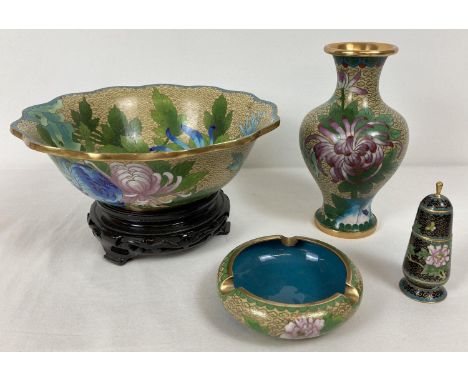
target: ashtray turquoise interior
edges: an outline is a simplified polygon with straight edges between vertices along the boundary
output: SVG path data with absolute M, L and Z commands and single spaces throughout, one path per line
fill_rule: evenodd
M 286 237 L 277 235 L 255 239 L 236 248 L 225 258 L 220 267 L 218 275 L 219 292 L 225 307 L 235 318 L 253 329 L 272 336 L 289 339 L 298 339 L 316 337 L 330 331 L 348 319 L 359 306 L 363 288 L 361 275 L 349 258 L 337 249 L 321 241 L 303 237 Z

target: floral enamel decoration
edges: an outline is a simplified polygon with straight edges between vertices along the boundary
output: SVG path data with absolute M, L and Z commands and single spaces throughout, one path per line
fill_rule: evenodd
M 346 92 L 353 93 L 359 95 L 364 95 L 368 93 L 366 89 L 356 86 L 357 82 L 361 79 L 361 72 L 358 70 L 351 80 L 349 78 L 348 73 L 344 71 L 338 71 L 338 79 L 337 88 Z
M 300 339 L 318 337 L 325 324 L 324 320 L 319 318 L 305 317 L 300 317 L 289 323 L 284 327 L 284 333 L 279 337 L 285 339 Z
M 434 221 L 433 221 L 429 223 L 425 228 L 426 231 L 433 232 L 436 230 L 436 226 Z
M 405 295 L 415 300 L 423 302 L 439 302 L 446 298 L 447 292 L 444 286 L 450 277 L 452 254 L 452 234 L 453 208 L 450 200 L 441 193 L 443 185 L 439 180 L 436 184 L 436 192 L 428 195 L 421 201 L 416 214 L 403 264 L 403 277 L 400 281 L 399 287 Z
M 387 55 L 397 52 L 396 47 L 386 44 L 374 44 L 374 46 L 385 46 L 385 54 L 377 54 L 378 49 L 363 53 L 361 58 L 354 50 L 344 53 L 349 47 L 359 47 L 359 51 L 366 51 L 369 45 L 365 43 L 342 43 L 326 46 L 326 52 L 334 55 L 337 72 L 337 82 L 335 90 L 330 100 L 308 113 L 301 124 L 300 143 L 303 157 L 311 173 L 320 187 L 323 197 L 323 205 L 315 212 L 315 223 L 323 231 L 331 235 L 346 238 L 360 238 L 371 234 L 376 230 L 377 220 L 371 208 L 373 198 L 380 188 L 393 174 L 403 159 L 408 142 L 406 122 L 398 113 L 386 105 L 380 97 L 378 84 L 380 72 Z
M 264 114 L 265 113 L 259 112 L 250 115 L 240 127 L 241 135 L 243 136 L 247 136 L 252 134 L 256 132 L 260 124 Z
M 163 207 L 179 199 L 183 199 L 191 196 L 198 183 L 206 174 L 205 172 L 191 172 L 194 162 L 187 161 L 171 167 L 161 161 L 150 162 L 149 165 L 141 163 L 126 163 L 114 162 L 109 164 L 94 162 L 73 162 L 69 160 L 56 157 L 54 161 L 65 176 L 79 189 L 92 198 L 110 204 L 129 207 L 136 206 L 140 208 L 150 207 Z
M 97 170 L 86 164 L 74 163 L 70 167 L 70 173 L 73 184 L 79 189 L 91 198 L 103 201 L 103 202 L 116 205 L 122 205 L 122 191 L 107 177 Z
M 230 156 L 232 157 L 232 161 L 228 166 L 227 168 L 231 171 L 233 172 L 237 172 L 241 167 L 243 163 L 244 159 L 244 155 L 241 153 L 234 153 Z
M 320 163 L 323 162 L 329 166 L 329 174 L 333 182 L 345 181 L 351 184 L 361 183 L 371 178 L 380 170 L 384 156 L 384 152 L 383 148 L 386 146 L 393 147 L 394 145 L 390 138 L 387 125 L 382 121 L 370 121 L 362 116 L 356 118 L 351 122 L 346 118 L 342 118 L 341 121 L 329 120 L 329 129 L 322 124 L 318 125 L 320 134 L 313 134 L 307 140 L 318 140 L 313 149 L 320 169 L 324 174 L 325 172 Z
M 429 254 L 425 260 L 426 264 L 431 265 L 438 268 L 445 266 L 448 262 L 450 258 L 450 248 L 445 244 L 443 245 L 430 245 L 427 247 Z
M 178 113 L 170 98 L 160 92 L 156 89 L 153 93 L 153 101 L 155 108 L 152 113 L 153 120 L 159 125 L 155 130 L 156 136 L 154 140 L 156 145 L 149 148 L 150 151 L 161 151 L 168 152 L 182 150 L 187 150 L 193 148 L 199 148 L 214 144 L 223 142 L 227 139 L 226 132 L 230 127 L 232 120 L 233 112 L 228 110 L 227 100 L 222 94 L 213 102 L 211 113 L 207 111 L 204 114 L 204 122 L 206 133 L 201 132 L 190 127 L 185 122 L 185 116 Z
M 165 172 L 161 174 L 154 171 L 146 165 L 131 163 L 127 164 L 121 163 L 111 163 L 110 168 L 112 179 L 117 186 L 122 190 L 124 203 L 132 203 L 140 205 L 154 204 L 164 204 L 172 201 L 175 197 L 180 196 L 184 197 L 190 195 L 190 193 L 186 194 L 182 193 L 174 193 L 182 181 L 182 176 L 175 176 L 169 172 Z
M 222 94 L 213 101 L 211 112 L 205 110 L 203 122 L 206 131 L 200 131 L 191 127 L 187 124 L 185 115 L 178 112 L 172 100 L 155 88 L 152 95 L 154 108 L 151 113 L 151 117 L 157 125 L 154 129 L 154 145 L 149 145 L 142 137 L 142 125 L 139 118 L 129 119 L 116 104 L 108 110 L 106 123 L 94 115 L 92 108 L 85 96 L 79 101 L 78 110 L 71 110 L 72 122 L 67 122 L 61 111 L 63 104 L 61 100 L 26 109 L 25 114 L 27 119 L 38 123 L 38 131 L 41 137 L 48 145 L 78 151 L 110 153 L 127 153 L 168 152 L 200 148 L 224 142 L 230 139 L 227 133 L 232 123 L 233 111 L 228 109 L 226 97 Z M 257 132 L 265 112 L 253 112 L 239 127 L 241 136 L 247 136 Z
M 421 274 L 442 279 L 447 277 L 448 266 L 450 262 L 450 256 L 451 250 L 449 244 L 443 244 L 439 245 L 435 244 L 431 244 L 426 247 L 421 248 L 418 252 L 413 245 L 410 244 L 407 251 L 406 257 L 408 261 L 421 267 Z

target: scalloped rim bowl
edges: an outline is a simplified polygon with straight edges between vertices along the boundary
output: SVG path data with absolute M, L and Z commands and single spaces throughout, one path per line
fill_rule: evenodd
M 254 239 L 239 246 L 229 253 L 221 263 L 218 273 L 218 292 L 226 309 L 240 322 L 261 333 L 285 339 L 300 339 L 317 337 L 334 329 L 347 320 L 357 309 L 361 301 L 363 289 L 362 278 L 359 271 L 349 258 L 336 248 L 318 240 L 300 236 L 288 237 L 274 235 Z
M 191 86 L 156 84 L 136 87 L 122 86 L 111 87 L 83 93 L 77 93 L 60 96 L 49 102 L 29 107 L 24 110 L 21 118 L 11 124 L 11 133 L 21 139 L 32 149 L 48 154 L 66 178 L 81 191 L 92 198 L 107 204 L 135 211 L 155 210 L 190 203 L 215 193 L 231 180 L 240 169 L 256 139 L 278 127 L 280 123 L 276 105 L 247 92 L 227 90 L 209 86 Z
M 280 120 L 277 107 L 274 103 L 259 98 L 253 94 L 248 92 L 224 89 L 219 87 L 199 85 L 189 86 L 170 84 L 150 84 L 152 85 L 132 86 L 116 86 L 108 87 L 86 92 L 71 93 L 59 96 L 46 103 L 38 104 L 24 109 L 22 113 L 22 117 L 11 123 L 10 130 L 12 134 L 22 140 L 30 148 L 37 151 L 57 156 L 61 156 L 74 159 L 105 160 L 115 160 L 144 161 L 156 159 L 175 158 L 190 155 L 194 155 L 208 151 L 221 150 L 227 148 L 244 144 L 253 141 L 259 137 L 273 130 L 280 125 Z M 250 97 L 257 104 L 269 105 L 271 108 L 271 121 L 258 129 L 254 133 L 218 144 L 214 144 L 204 147 L 194 148 L 169 152 L 129 153 L 118 153 L 86 152 L 75 150 L 68 150 L 61 147 L 56 147 L 45 144 L 21 129 L 20 124 L 28 120 L 27 113 L 33 108 L 38 107 L 47 106 L 61 100 L 66 97 L 84 97 L 98 94 L 102 92 L 123 89 L 130 90 L 153 89 L 160 87 L 178 89 L 199 89 L 214 90 L 224 94 L 236 94 Z

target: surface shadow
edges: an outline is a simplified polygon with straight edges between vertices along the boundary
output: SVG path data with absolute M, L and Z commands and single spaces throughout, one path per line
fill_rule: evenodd
M 392 261 L 384 257 L 376 257 L 374 253 L 360 250 L 359 253 L 353 256 L 354 261 L 358 266 L 364 279 L 364 286 L 367 273 L 374 275 L 377 279 L 381 280 L 393 288 L 398 289 L 398 283 L 403 276 L 401 268 L 401 263 L 397 261 Z M 401 261 L 403 261 L 403 257 L 401 257 Z
M 320 207 L 322 203 L 322 196 L 318 187 L 315 183 L 311 175 L 298 169 L 280 168 L 275 169 L 265 169 L 260 178 L 257 171 L 246 171 L 246 175 L 238 177 L 234 183 L 230 193 L 236 195 L 245 206 L 260 213 L 284 220 L 310 222 L 316 209 Z

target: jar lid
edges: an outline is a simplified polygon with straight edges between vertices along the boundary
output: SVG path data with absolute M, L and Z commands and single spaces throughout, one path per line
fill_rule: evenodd
M 420 206 L 428 210 L 437 211 L 452 211 L 452 205 L 449 199 L 445 196 L 441 194 L 443 183 L 439 181 L 436 184 L 436 193 L 428 195 L 421 201 Z

